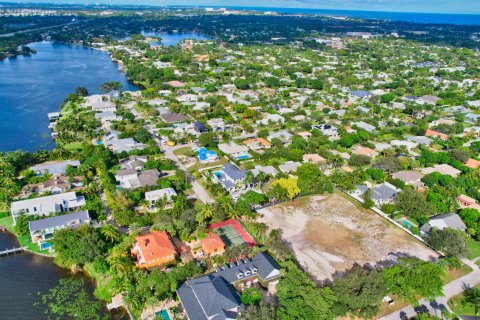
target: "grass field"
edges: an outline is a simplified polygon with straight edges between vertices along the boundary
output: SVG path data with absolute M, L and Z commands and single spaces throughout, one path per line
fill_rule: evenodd
M 473 259 L 480 256 L 480 241 L 476 241 L 472 239 L 468 239 L 467 242 L 467 246 L 470 252 L 468 259 Z
M 456 315 L 461 316 L 475 316 L 475 313 L 474 306 L 470 304 L 463 301 L 464 296 L 463 293 L 451 298 L 448 302 L 449 306 Z M 480 286 L 476 286 L 476 288 L 479 288 Z
M 106 277 L 95 272 L 92 264 L 88 264 L 84 266 L 85 272 L 92 278 L 95 280 L 96 286 L 94 293 L 97 298 L 105 301 L 110 302 L 112 298 L 113 282 L 111 277 Z

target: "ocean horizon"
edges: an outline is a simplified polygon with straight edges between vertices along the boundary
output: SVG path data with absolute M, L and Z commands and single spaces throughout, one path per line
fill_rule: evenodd
M 251 10 L 263 12 L 269 11 L 287 14 L 305 14 L 326 16 L 335 17 L 343 17 L 369 19 L 410 22 L 426 24 L 443 24 L 466 25 L 480 25 L 480 14 L 459 14 L 437 13 L 420 13 L 400 12 L 378 11 L 366 11 L 348 10 L 326 9 L 294 8 L 259 7 L 225 6 L 200 6 L 203 8 L 209 7 L 218 8 L 225 8 L 237 10 Z

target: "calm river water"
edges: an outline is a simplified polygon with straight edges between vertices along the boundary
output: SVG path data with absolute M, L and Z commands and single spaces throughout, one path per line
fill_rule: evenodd
M 19 56 L 15 58 L 0 60 L 0 151 L 9 151 L 19 149 L 30 151 L 41 149 L 50 149 L 53 145 L 48 127 L 47 112 L 59 111 L 59 106 L 63 100 L 79 86 L 86 87 L 90 94 L 100 93 L 100 85 L 105 82 L 112 81 L 119 81 L 125 90 L 136 90 L 134 86 L 129 84 L 126 77 L 111 60 L 107 53 L 91 49 L 49 42 L 38 42 L 28 45 L 39 52 L 28 56 Z

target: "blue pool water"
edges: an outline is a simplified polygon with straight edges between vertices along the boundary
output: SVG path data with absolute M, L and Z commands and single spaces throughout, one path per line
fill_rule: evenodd
M 248 155 L 241 155 L 243 156 L 238 156 L 237 159 L 239 160 L 243 160 L 248 159 L 251 157 Z
M 207 150 L 205 147 L 201 147 L 201 148 L 195 150 L 195 151 L 198 155 L 199 160 L 201 161 L 205 161 L 216 156 L 217 155 L 215 151 L 211 150 Z
M 155 315 L 160 317 L 164 319 L 165 320 L 171 320 L 171 319 L 167 311 L 166 310 L 162 310 L 158 312 L 157 311 Z
M 46 243 L 42 243 L 40 246 L 40 250 L 46 250 L 52 247 L 52 244 L 48 242 L 44 242 Z

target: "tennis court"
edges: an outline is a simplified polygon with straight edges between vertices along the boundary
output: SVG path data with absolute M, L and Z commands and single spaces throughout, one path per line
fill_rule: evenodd
M 236 231 L 232 226 L 226 225 L 228 226 L 221 227 L 215 230 L 227 247 L 233 246 L 240 245 L 244 242 L 242 238 Z
M 218 234 L 227 247 L 232 246 L 239 245 L 243 243 L 246 243 L 252 247 L 255 246 L 255 242 L 253 238 L 248 233 L 238 221 L 232 219 L 230 220 L 224 221 L 211 224 L 210 227 L 212 229 Z

